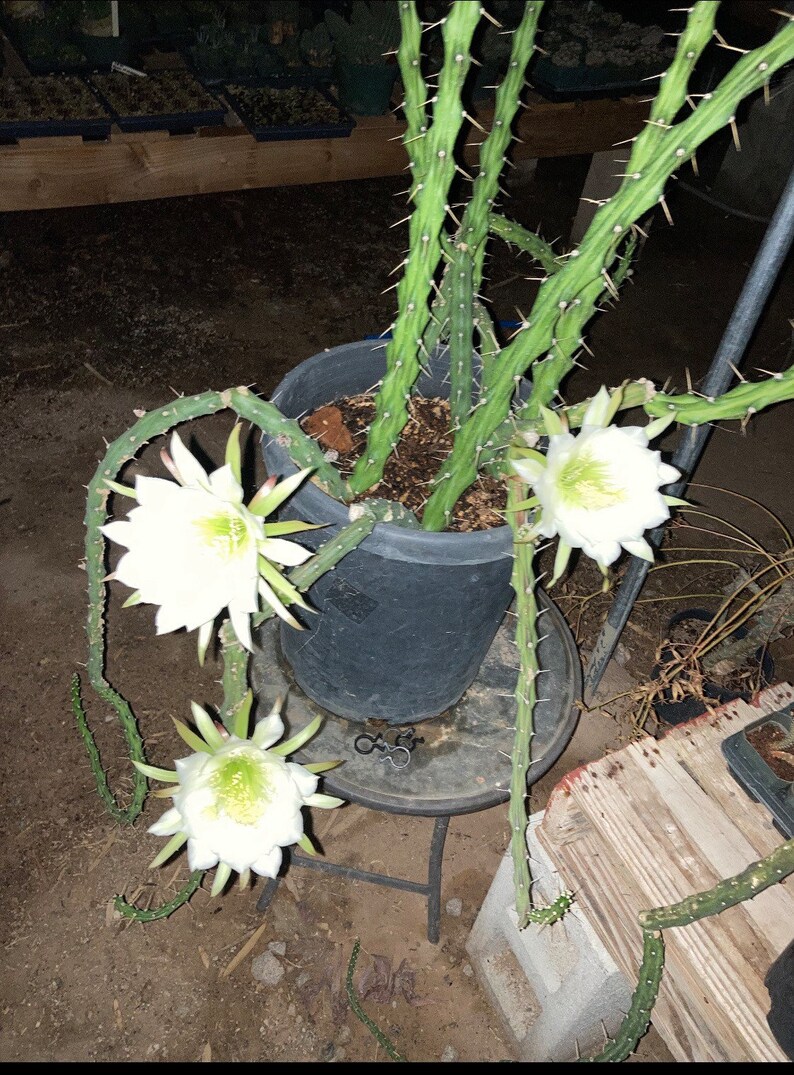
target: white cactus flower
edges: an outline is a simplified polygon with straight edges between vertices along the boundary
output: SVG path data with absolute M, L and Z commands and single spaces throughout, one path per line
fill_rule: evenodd
M 603 386 L 587 408 L 579 435 L 571 434 L 560 415 L 545 409 L 543 414 L 549 440 L 545 455 L 532 448 L 516 448 L 512 464 L 516 472 L 533 488 L 534 496 L 522 506 L 535 509 L 529 536 L 560 537 L 551 585 L 561 576 L 573 548 L 580 548 L 598 564 L 603 574 L 624 549 L 632 554 L 653 561 L 653 551 L 643 535 L 669 518 L 669 505 L 684 502 L 662 494 L 660 488 L 680 478 L 680 471 L 661 461 L 660 452 L 648 449 L 649 440 L 660 433 L 672 419 L 656 420 L 644 428 L 608 426 L 620 403 L 620 389 L 611 395 Z
M 307 549 L 280 536 L 313 527 L 299 522 L 266 523 L 263 518 L 276 509 L 309 473 L 307 469 L 277 485 L 271 478 L 246 508 L 240 481 L 239 425 L 235 427 L 227 445 L 226 464 L 209 475 L 173 432 L 169 454 L 161 453 L 164 463 L 177 481 L 137 476 L 134 490 L 108 482 L 109 487 L 137 499 L 137 505 L 124 520 L 110 522 L 101 528 L 104 535 L 127 549 L 112 576 L 135 591 L 125 604 L 148 603 L 158 605 L 156 628 L 158 635 L 182 628 L 198 631 L 199 658 L 202 663 L 217 615 L 226 608 L 238 639 L 249 651 L 252 647 L 250 616 L 259 611 L 260 596 L 284 620 L 300 630 L 300 626 L 284 605 L 293 601 L 308 609 L 298 590 L 285 579 L 277 565 L 290 566 L 301 564 L 312 555 Z
M 311 855 L 316 852 L 304 833 L 302 807 L 332 808 L 342 804 L 342 799 L 317 793 L 318 774 L 337 763 L 319 763 L 307 766 L 285 760 L 284 756 L 298 749 L 319 729 L 320 717 L 284 744 L 274 747 L 284 731 L 279 701 L 268 716 L 256 725 L 251 739 L 246 735 L 252 695 L 249 690 L 231 733 L 219 728 L 203 708 L 193 703 L 193 713 L 200 736 L 176 720 L 177 731 L 196 752 L 175 762 L 175 772 L 135 762 L 138 769 L 149 777 L 179 784 L 170 794 L 174 804 L 148 831 L 156 835 L 172 837 L 150 865 L 159 866 L 186 842 L 190 870 L 204 870 L 218 866 L 211 893 L 214 897 L 224 886 L 233 870 L 239 873 L 241 886 L 248 884 L 251 872 L 274 879 L 282 862 L 282 847 L 298 844 Z

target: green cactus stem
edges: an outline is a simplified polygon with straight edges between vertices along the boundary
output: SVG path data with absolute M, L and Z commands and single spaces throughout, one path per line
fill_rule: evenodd
M 360 951 L 360 940 L 356 937 L 348 965 L 345 983 L 346 995 L 351 1008 L 356 1016 L 370 1031 L 392 1060 L 398 1062 L 405 1062 L 405 1058 L 398 1052 L 389 1038 L 369 1016 L 363 1010 L 355 993 L 353 978 Z
M 371 425 L 366 449 L 357 462 L 349 483 L 354 494 L 365 492 L 381 479 L 385 463 L 408 419 L 407 399 L 420 371 L 420 355 L 425 328 L 429 319 L 429 299 L 441 257 L 442 245 L 441 234 L 447 212 L 449 189 L 456 170 L 454 156 L 455 144 L 462 125 L 461 91 L 469 70 L 471 40 L 480 18 L 479 4 L 455 2 L 446 17 L 443 28 L 444 62 L 434 100 L 433 122 L 423 140 L 424 176 L 414 193 L 415 207 L 411 216 L 409 241 L 410 251 L 398 289 L 399 311 L 387 349 L 387 371 L 377 396 L 376 412 Z
M 250 704 L 248 697 L 248 672 L 249 654 L 237 638 L 230 620 L 226 619 L 219 630 L 223 667 L 222 679 L 223 699 L 219 713 L 222 724 L 228 731 L 232 731 L 237 714 L 246 704 Z
M 730 878 L 725 879 L 709 890 L 692 895 L 673 905 L 642 911 L 639 916 L 640 923 L 645 930 L 663 929 L 685 925 L 719 913 L 728 908 L 749 899 L 794 873 L 794 839 L 785 842 L 768 855 L 750 865 L 744 870 Z
M 114 908 L 125 918 L 144 923 L 162 919 L 169 917 L 174 911 L 187 902 L 199 887 L 205 871 L 192 871 L 188 881 L 173 899 L 157 908 L 143 909 L 130 904 L 121 896 L 115 896 L 114 901 Z
M 310 560 L 292 569 L 288 577 L 290 583 L 302 592 L 306 592 L 323 574 L 332 569 L 351 551 L 355 548 L 372 532 L 376 521 L 373 515 L 362 505 L 363 512 L 360 517 L 341 530 L 321 546 Z M 268 606 L 252 618 L 253 625 L 257 627 L 269 620 L 276 613 Z
M 499 192 L 499 181 L 506 159 L 506 154 L 513 137 L 513 124 L 521 103 L 520 97 L 524 84 L 526 68 L 532 56 L 537 23 L 543 6 L 543 0 L 525 4 L 521 22 L 513 35 L 509 65 L 505 76 L 496 93 L 492 126 L 480 147 L 478 173 L 474 181 L 471 199 L 466 206 L 455 242 L 456 246 L 462 244 L 470 253 L 473 259 L 472 278 L 474 295 L 478 294 L 482 284 L 485 244 L 490 224 L 490 214 Z M 424 345 L 427 352 L 431 353 L 447 329 L 450 297 L 450 285 L 447 273 L 443 279 L 440 292 L 433 301 L 433 315 L 425 331 Z
M 573 902 L 572 893 L 564 891 L 550 904 L 542 908 L 534 907 L 528 912 L 527 918 L 530 923 L 545 926 L 551 925 L 561 920 L 570 909 Z
M 312 480 L 327 494 L 339 500 L 349 499 L 349 491 L 339 472 L 327 461 L 319 445 L 303 431 L 297 421 L 284 417 L 275 405 L 258 397 L 245 386 L 229 390 L 227 405 L 241 417 L 251 421 L 267 435 L 276 439 L 285 449 L 293 462 L 299 469 L 312 468 Z
M 794 57 L 794 24 L 792 20 L 768 42 L 741 57 L 714 91 L 702 98 L 689 117 L 660 131 L 652 154 L 643 170 L 627 174 L 617 193 L 599 208 L 579 248 L 568 253 L 563 267 L 542 283 L 527 325 L 502 351 L 489 383 L 485 383 L 474 414 L 458 434 L 452 452 L 439 471 L 423 515 L 423 527 L 429 530 L 443 529 L 459 496 L 476 477 L 476 460 L 508 413 L 517 380 L 530 368 L 534 388 L 528 414 L 535 418 L 535 409 L 550 402 L 573 361 L 565 354 L 576 326 L 587 323 L 603 290 L 609 286 L 608 271 L 622 238 L 628 235 L 637 219 L 663 199 L 664 182 L 710 136 L 730 122 L 740 101 L 767 82 L 773 73 Z
M 527 798 L 527 778 L 529 770 L 532 740 L 534 736 L 533 717 L 537 697 L 536 680 L 540 673 L 537 651 L 537 609 L 536 584 L 533 563 L 535 552 L 535 544 L 522 539 L 522 531 L 527 521 L 525 512 L 515 510 L 515 506 L 528 498 L 528 487 L 516 476 L 508 480 L 508 515 L 514 536 L 514 562 L 511 583 L 516 595 L 516 642 L 520 665 L 516 689 L 516 725 L 511 760 L 511 777 L 509 811 L 511 846 L 518 926 L 521 930 L 532 920 L 531 881 L 526 839 L 528 821 Z
M 608 1042 L 601 1052 L 591 1058 L 581 1058 L 581 1062 L 619 1062 L 628 1058 L 634 1051 L 641 1037 L 647 1032 L 653 1007 L 657 997 L 664 965 L 665 950 L 662 933 L 648 928 L 643 930 L 643 957 L 638 976 L 638 982 L 632 997 L 630 1008 L 614 1040 Z
M 721 420 L 743 420 L 773 404 L 794 398 L 794 365 L 783 372 L 773 374 L 762 381 L 741 383 L 719 397 L 711 398 L 692 393 L 677 395 L 658 393 L 644 405 L 645 412 L 654 417 L 662 417 L 674 411 L 677 423 L 693 426 Z
M 492 212 L 489 216 L 489 231 L 493 235 L 516 247 L 527 254 L 542 267 L 547 274 L 551 275 L 558 271 L 564 262 L 558 258 L 550 245 L 534 233 L 499 214 Z
M 422 26 L 417 10 L 415 0 L 399 0 L 399 14 L 401 29 L 401 38 L 397 56 L 404 93 L 403 114 L 407 126 L 402 140 L 408 155 L 413 176 L 409 200 L 413 200 L 417 184 L 421 182 L 425 169 L 423 142 L 428 126 L 426 106 L 428 90 L 421 68 L 421 48 Z
M 473 262 L 468 250 L 460 246 L 455 246 L 449 270 L 451 274 L 449 351 L 450 365 L 450 395 L 449 399 L 451 428 L 456 431 L 466 422 L 472 406 L 473 378 L 473 342 L 471 333 L 473 310 L 472 282 Z

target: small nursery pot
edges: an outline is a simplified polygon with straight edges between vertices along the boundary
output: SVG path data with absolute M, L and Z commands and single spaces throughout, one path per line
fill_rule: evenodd
M 433 533 L 380 523 L 361 545 L 309 589 L 308 600 L 320 615 L 300 615 L 308 629 L 302 633 L 282 624 L 280 645 L 299 686 L 316 702 L 332 712 L 356 721 L 377 719 L 400 725 L 434 717 L 456 703 L 473 681 L 511 601 L 512 535 L 509 525 L 473 533 Z M 271 399 L 287 417 L 295 417 L 340 398 L 369 390 L 385 371 L 385 353 L 381 343 L 365 341 L 337 347 L 311 357 L 287 375 Z M 330 526 L 301 536 L 303 543 L 315 548 L 349 522 L 348 507 L 306 481 L 288 503 L 285 515 Z M 291 475 L 296 469 L 278 442 L 265 438 L 262 449 L 269 474 Z M 435 356 L 416 387 L 423 395 L 444 395 L 445 362 Z M 572 637 L 559 642 L 576 653 Z
M 336 66 L 336 73 L 339 101 L 352 115 L 373 116 L 383 115 L 389 111 L 392 93 L 397 79 L 399 68 L 395 65 L 370 65 L 356 64 L 338 60 Z
M 653 708 L 657 717 L 666 724 L 673 725 L 684 723 L 706 712 L 707 708 L 698 698 L 688 697 L 674 702 L 666 691 L 664 700 L 653 702 Z M 747 692 L 727 690 L 708 680 L 704 682 L 703 693 L 718 706 L 740 698 L 749 702 L 751 695 Z M 668 631 L 678 624 L 691 619 L 706 623 L 712 620 L 713 614 L 703 609 L 693 608 L 680 611 L 671 618 L 668 625 Z M 757 652 L 756 657 L 761 669 L 763 681 L 768 684 L 774 680 L 774 661 L 768 652 L 764 649 Z M 663 650 L 661 662 L 654 667 L 651 674 L 652 679 L 658 678 L 662 665 L 669 653 Z M 747 634 L 747 629 L 739 626 L 732 634 L 732 638 L 741 639 Z

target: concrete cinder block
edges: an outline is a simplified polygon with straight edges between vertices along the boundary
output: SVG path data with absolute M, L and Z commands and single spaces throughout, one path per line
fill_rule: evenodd
M 505 854 L 465 945 L 479 980 L 508 1029 L 523 1060 L 565 1062 L 598 1050 L 604 1042 L 604 1027 L 611 1036 L 616 1031 L 631 1001 L 631 989 L 586 920 L 577 912 L 575 903 L 563 920 L 550 927 L 531 926 L 519 931 L 515 914 L 511 855 Z M 527 839 L 537 900 L 544 903 L 553 901 L 564 887 L 547 855 L 534 838 L 534 830 L 544 814 L 540 811 L 530 818 Z

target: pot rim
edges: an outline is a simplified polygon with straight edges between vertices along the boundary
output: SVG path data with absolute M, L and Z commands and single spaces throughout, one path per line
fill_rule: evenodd
M 486 530 L 465 532 L 413 530 L 391 523 L 379 522 L 363 544 L 367 551 L 376 552 L 389 558 L 438 563 L 449 560 L 461 564 L 473 564 L 493 561 L 504 556 L 512 556 L 512 530 L 508 524 Z M 376 353 L 368 361 L 377 362 L 385 369 L 385 355 L 382 343 L 377 340 L 362 340 L 329 348 L 306 359 L 287 373 L 271 396 L 271 402 L 278 407 L 280 397 L 299 387 L 307 376 L 331 360 L 344 357 L 347 363 L 351 347 Z M 306 510 L 317 515 L 313 521 L 325 521 L 331 526 L 345 527 L 351 520 L 349 512 L 351 507 L 332 497 L 309 480 L 296 493 Z M 287 451 L 273 439 L 265 436 L 262 442 L 262 449 L 268 471 L 287 478 L 299 469 L 291 460 Z M 286 417 L 294 418 L 298 416 L 284 411 Z M 311 402 L 310 407 L 322 405 Z

